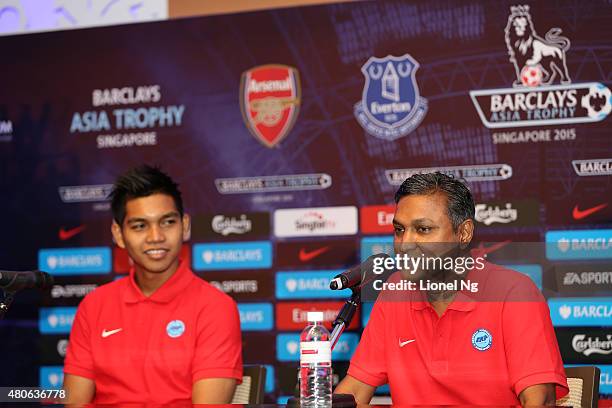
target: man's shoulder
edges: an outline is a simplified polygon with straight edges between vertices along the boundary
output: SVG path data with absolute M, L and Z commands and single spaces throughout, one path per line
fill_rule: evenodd
M 129 277 L 125 276 L 99 286 L 85 296 L 84 301 L 86 300 L 90 303 L 100 302 L 103 299 L 114 296 L 118 296 L 124 286 L 129 283 Z
M 101 285 L 96 288 L 85 296 L 79 304 L 79 309 L 83 312 L 86 308 L 89 314 L 95 310 L 99 310 L 107 306 L 109 302 L 117 302 L 122 292 L 122 288 L 127 284 L 129 284 L 129 277 L 126 276 Z

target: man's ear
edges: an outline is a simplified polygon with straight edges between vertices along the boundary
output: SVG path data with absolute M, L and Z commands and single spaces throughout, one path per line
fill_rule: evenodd
M 463 250 L 468 247 L 473 237 L 474 227 L 474 223 L 472 219 L 468 219 L 459 225 L 459 235 L 460 245 Z
M 183 234 L 182 238 L 184 243 L 190 240 L 191 236 L 191 220 L 189 215 L 188 214 L 184 214 L 182 218 Z
M 113 238 L 115 242 L 120 248 L 125 249 L 125 244 L 122 233 L 121 227 L 113 220 L 111 227 L 111 230 Z

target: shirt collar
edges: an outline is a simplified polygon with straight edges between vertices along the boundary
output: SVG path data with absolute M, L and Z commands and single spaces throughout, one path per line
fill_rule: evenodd
M 486 261 L 482 270 L 475 269 L 471 270 L 465 278 L 468 279 L 472 282 L 478 283 L 478 292 L 473 293 L 464 290 L 459 292 L 448 306 L 448 309 L 467 312 L 474 309 L 481 296 L 478 295 L 485 290 L 486 281 L 489 275 L 489 269 L 490 267 Z M 411 301 L 411 307 L 415 310 L 423 310 L 432 306 L 427 300 L 423 291 L 416 291 Z
M 181 292 L 189 286 L 195 277 L 185 260 L 181 260 L 177 269 L 171 277 L 149 297 L 146 297 L 138 286 L 135 281 L 135 268 L 132 266 L 129 273 L 128 281 L 123 294 L 123 300 L 127 303 L 136 303 L 148 300 L 158 303 L 168 303 L 178 296 Z
M 475 307 L 476 300 L 472 298 L 467 294 L 462 291 L 455 296 L 452 302 L 448 305 L 447 309 L 467 312 L 473 310 Z M 433 308 L 429 302 L 425 297 L 425 292 L 420 291 L 415 294 L 415 298 L 411 301 L 411 305 L 412 309 L 417 310 L 423 310 L 427 308 Z

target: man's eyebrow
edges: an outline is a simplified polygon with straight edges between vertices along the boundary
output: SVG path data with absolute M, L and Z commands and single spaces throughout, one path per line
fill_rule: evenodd
M 174 217 L 178 217 L 180 215 L 178 211 L 173 211 L 168 213 L 167 213 L 162 216 L 161 219 L 169 218 Z
M 429 223 L 433 223 L 435 222 L 431 219 L 427 218 L 420 218 L 412 221 L 412 222 L 413 225 L 418 224 Z
M 147 222 L 147 219 L 139 217 L 135 217 L 133 218 L 128 218 L 126 221 L 126 223 L 130 223 L 143 222 Z
M 428 218 L 420 218 L 411 221 L 409 225 L 418 226 L 425 224 L 434 224 L 436 223 L 432 220 Z M 392 222 L 393 225 L 397 227 L 405 228 L 405 225 L 399 221 L 394 218 Z
M 128 223 L 143 222 L 147 222 L 150 220 L 149 219 L 142 217 L 135 217 L 133 218 L 128 218 L 126 222 Z M 178 217 L 179 215 L 178 211 L 172 211 L 161 216 L 159 219 L 165 219 L 169 218 Z

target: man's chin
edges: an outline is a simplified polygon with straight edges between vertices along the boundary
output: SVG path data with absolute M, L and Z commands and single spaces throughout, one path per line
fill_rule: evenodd
M 141 270 L 149 273 L 160 274 L 167 272 L 171 268 L 173 264 L 172 262 L 156 262 L 146 261 L 148 262 L 143 262 L 139 264 Z

